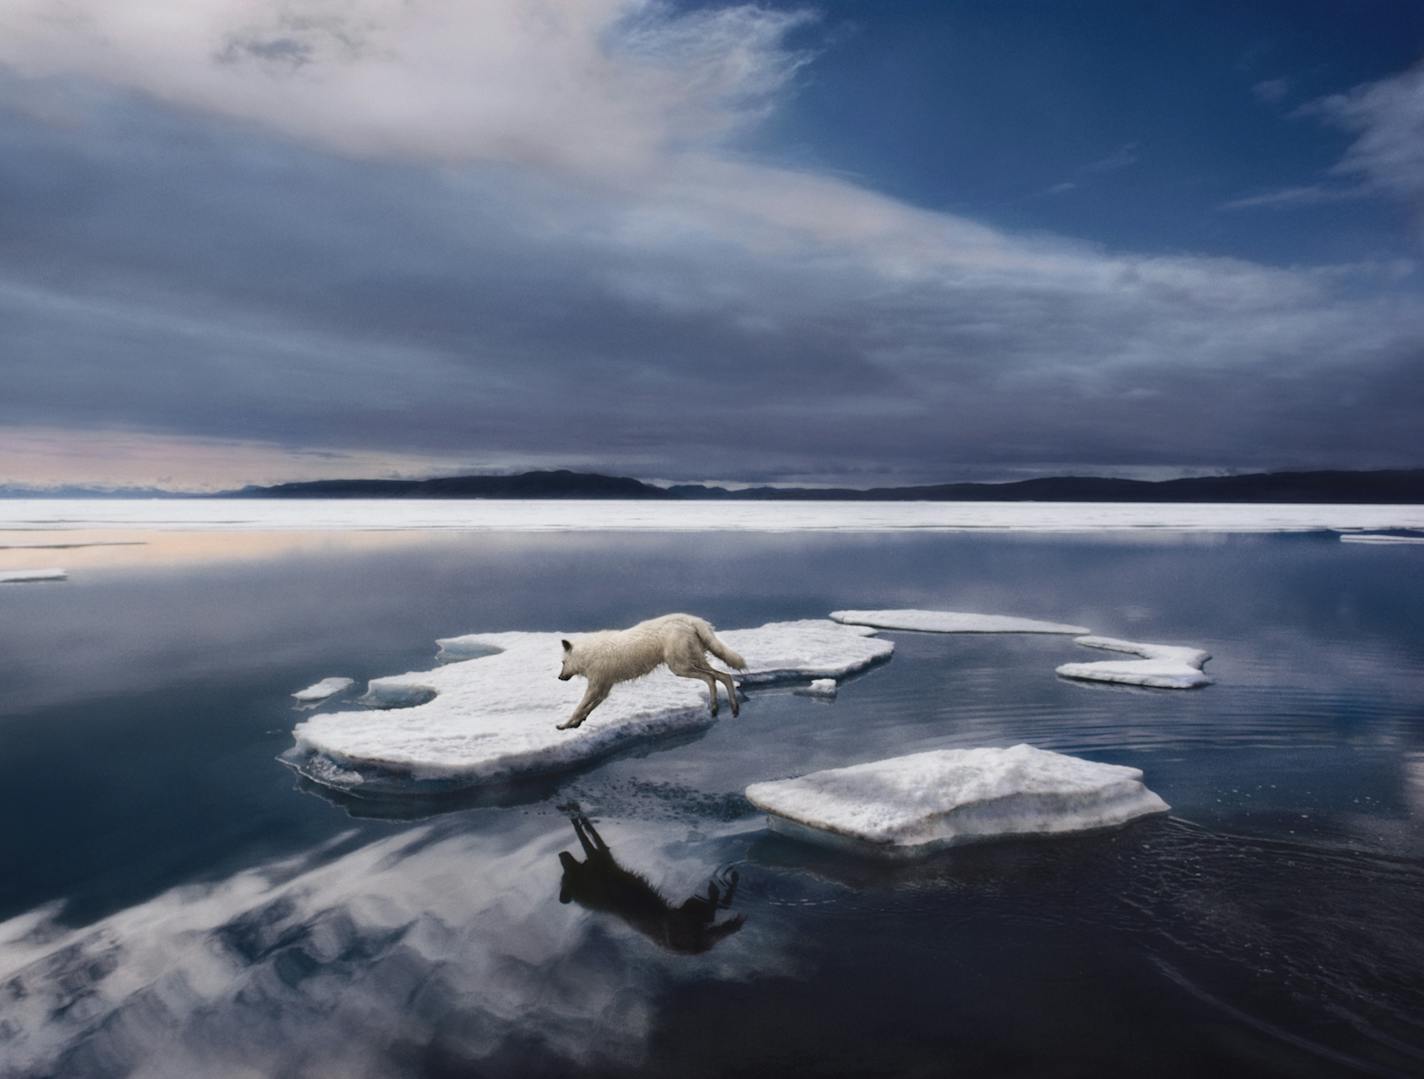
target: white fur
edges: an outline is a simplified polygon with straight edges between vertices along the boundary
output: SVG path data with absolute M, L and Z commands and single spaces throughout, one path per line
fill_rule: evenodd
M 563 680 L 582 674 L 589 682 L 584 696 L 568 721 L 559 725 L 560 730 L 579 726 L 618 683 L 645 676 L 664 663 L 674 675 L 702 680 L 709 686 L 711 711 L 714 716 L 718 713 L 717 683 L 721 682 L 726 688 L 735 717 L 739 712 L 735 683 L 730 675 L 707 664 L 707 651 L 735 669 L 745 669 L 745 660 L 718 640 L 710 623 L 689 614 L 671 614 L 651 619 L 624 630 L 601 631 L 579 638 L 577 642 L 564 641 L 563 663 L 559 677 Z

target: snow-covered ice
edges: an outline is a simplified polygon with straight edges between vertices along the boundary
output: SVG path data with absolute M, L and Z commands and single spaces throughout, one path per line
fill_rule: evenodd
M 802 695 L 828 698 L 837 696 L 838 690 L 838 682 L 834 679 L 826 678 L 812 680 L 809 684 L 797 688 L 795 692 Z
M 1424 544 L 1424 536 L 1407 536 L 1383 534 L 1371 534 L 1347 533 L 1340 536 L 1341 542 L 1368 544 Z
M 749 661 L 748 671 L 734 672 L 740 684 L 748 686 L 822 679 L 842 679 L 889 658 L 893 651 L 893 643 L 878 637 L 872 627 L 842 625 L 822 619 L 806 619 L 768 624 L 757 629 L 730 631 L 719 636 Z
M 1009 616 L 950 611 L 911 609 L 890 609 L 886 610 L 834 610 L 829 616 L 837 622 L 882 628 L 940 633 L 1009 633 L 1086 634 L 1092 631 L 1087 627 Z
M 14 569 L 10 570 L 0 569 L 0 583 L 22 583 L 57 580 L 64 580 L 67 576 L 66 571 L 62 569 Z
M 430 670 L 371 680 L 366 699 L 381 703 L 416 702 L 398 711 L 342 711 L 316 715 L 296 725 L 289 763 L 317 782 L 357 793 L 452 788 L 575 767 L 633 740 L 697 730 L 711 723 L 705 686 L 661 669 L 642 679 L 620 684 L 582 726 L 569 730 L 556 729 L 571 713 L 585 690 L 583 679 L 559 682 L 560 639 L 571 633 L 507 632 L 469 635 L 439 642 L 446 655 L 481 651 L 487 654 Z M 865 627 L 850 627 L 823 620 L 803 620 L 718 632 L 720 639 L 747 658 L 749 670 L 734 673 L 743 685 L 844 677 L 889 658 L 894 646 Z
M 931 751 L 809 774 L 803 777 L 754 784 L 745 789 L 748 800 L 769 814 L 772 829 L 797 836 L 894 856 L 917 855 L 954 845 L 1000 837 L 1055 834 L 1116 826 L 1145 815 L 1168 811 L 1168 804 L 1142 784 L 1142 772 L 1136 768 L 1098 763 L 1021 744 L 1008 748 L 980 748 Z
M 42 530 L 108 527 L 166 530 L 267 530 L 636 531 L 878 532 L 904 530 L 1050 532 L 1152 531 L 1228 532 L 1371 531 L 1424 528 L 1424 506 L 1162 503 L 717 501 L 302 499 L 0 499 L 0 530 Z
M 1075 679 L 1136 685 L 1156 688 L 1189 689 L 1211 684 L 1212 680 L 1200 670 L 1211 657 L 1207 651 L 1189 647 L 1135 642 L 1098 636 L 1083 636 L 1075 639 L 1075 643 L 1093 648 L 1136 655 L 1139 659 L 1070 663 L 1059 666 L 1056 671 L 1059 675 Z
M 314 702 L 324 700 L 344 691 L 353 685 L 353 679 L 346 677 L 329 677 L 292 694 L 293 698 L 301 702 Z

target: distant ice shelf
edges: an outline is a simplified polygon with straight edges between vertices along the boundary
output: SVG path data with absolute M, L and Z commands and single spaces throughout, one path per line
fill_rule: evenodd
M 1189 647 L 1135 642 L 1099 636 L 1083 636 L 1075 639 L 1075 643 L 1091 648 L 1137 655 L 1139 659 L 1068 663 L 1055 668 L 1059 675 L 1074 679 L 1125 684 L 1156 688 L 1189 689 L 1211 684 L 1212 680 L 1200 669 L 1211 657 L 1207 651 Z
M 0 531 L 111 528 L 167 530 L 270 530 L 629 531 L 877 532 L 906 530 L 1089 533 L 1121 531 L 1254 533 L 1265 532 L 1424 530 L 1424 505 L 974 502 L 694 501 L 386 499 L 213 499 L 0 499 Z
M 1340 541 L 1349 543 L 1390 545 L 1397 544 L 1424 544 L 1424 536 L 1407 536 L 1383 534 L 1373 534 L 1345 533 L 1340 536 Z
M 480 653 L 479 657 L 446 663 L 436 669 L 371 680 L 366 698 L 370 703 L 409 705 L 400 709 L 327 712 L 304 720 L 294 728 L 295 745 L 284 758 L 311 780 L 353 793 L 403 793 L 451 789 L 573 768 L 633 741 L 694 731 L 711 723 L 705 685 L 659 669 L 647 677 L 616 686 L 607 700 L 577 729 L 557 730 L 583 695 L 584 680 L 558 681 L 560 639 L 577 633 L 507 632 L 469 635 L 440 641 L 445 656 Z M 734 673 L 743 687 L 848 676 L 889 658 L 894 646 L 868 628 L 843 626 L 826 620 L 803 620 L 718 632 L 720 639 L 747 658 L 749 670 Z
M 1011 616 L 951 611 L 913 609 L 888 609 L 884 610 L 843 610 L 831 612 L 830 617 L 837 622 L 880 628 L 951 634 L 1024 633 L 1059 634 L 1087 634 L 1092 631 L 1086 627 Z
M 354 684 L 352 679 L 348 677 L 329 677 L 292 694 L 292 697 L 300 702 L 308 703 L 324 700 L 343 692 Z
M 46 581 L 64 580 L 68 577 L 66 571 L 62 569 L 16 569 L 10 570 L 0 569 L 0 583 L 24 583 Z
M 954 845 L 1005 837 L 1048 835 L 1113 827 L 1143 816 L 1168 811 L 1168 804 L 1142 784 L 1142 772 L 1136 768 L 1098 763 L 1022 744 L 1007 748 L 981 748 L 932 751 L 813 773 L 803 777 L 752 784 L 744 793 L 753 804 L 769 814 L 772 830 L 817 842 L 895 857 L 919 855 Z

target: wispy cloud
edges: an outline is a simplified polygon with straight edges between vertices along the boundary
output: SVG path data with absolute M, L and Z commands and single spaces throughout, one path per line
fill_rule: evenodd
M 1252 87 L 1252 92 L 1258 101 L 1270 105 L 1279 104 L 1289 95 L 1293 87 L 1292 79 L 1281 77 L 1258 81 Z
M 1358 185 L 1328 185 L 1322 183 L 1283 188 L 1233 199 L 1222 204 L 1221 208 L 1229 210 L 1248 209 L 1263 207 L 1290 208 L 1358 200 L 1370 196 L 1370 191 Z
M 1132 166 L 1138 163 L 1139 159 L 1137 142 L 1129 142 L 1120 146 L 1109 155 L 1085 165 L 1080 169 L 1080 173 L 1093 174 L 1100 174 L 1118 171 Z
M 1055 197 L 1079 190 L 1089 185 L 1098 177 L 1132 167 L 1139 162 L 1138 142 L 1129 142 L 1120 146 L 1110 154 L 1081 166 L 1071 173 L 1072 178 L 1058 182 L 1035 193 L 1032 197 Z
M 1306 103 L 1292 112 L 1295 118 L 1314 118 L 1350 134 L 1354 138 L 1343 156 L 1320 181 L 1237 198 L 1223 204 L 1223 209 L 1289 208 L 1385 196 L 1403 201 L 1415 216 L 1420 240 L 1424 243 L 1424 62 L 1402 73 Z M 1280 80 L 1257 84 L 1258 97 L 1262 88 Z
M 1401 74 L 1358 87 L 1344 94 L 1331 95 L 1309 106 L 1311 112 L 1355 136 L 1342 160 L 1331 170 L 1334 175 L 1357 180 L 1369 188 L 1395 195 L 1407 201 L 1416 211 L 1424 210 L 1424 62 Z

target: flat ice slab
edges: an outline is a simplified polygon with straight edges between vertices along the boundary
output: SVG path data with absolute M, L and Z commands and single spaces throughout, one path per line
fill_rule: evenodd
M 1064 664 L 1055 669 L 1059 675 L 1074 679 L 1136 685 L 1156 688 L 1189 689 L 1211 684 L 1212 680 L 1200 670 L 1211 657 L 1209 653 L 1196 648 L 1135 642 L 1098 636 L 1083 636 L 1075 639 L 1075 643 L 1089 647 L 1139 656 L 1137 660 L 1115 660 Z
M 292 694 L 293 698 L 301 702 L 312 702 L 324 700 L 344 691 L 353 685 L 353 679 L 346 677 L 329 677 Z
M 831 612 L 830 617 L 837 622 L 882 628 L 941 633 L 1011 633 L 1088 634 L 1091 630 L 1085 627 L 1017 617 L 966 612 L 907 609 L 883 610 L 844 610 Z
M 834 678 L 815 679 L 803 687 L 798 687 L 795 692 L 802 695 L 831 698 L 836 696 L 838 692 L 838 683 Z
M 1424 544 L 1424 536 L 1406 536 L 1382 534 L 1355 534 L 1347 533 L 1340 536 L 1341 542 L 1369 544 Z
M 64 580 L 67 576 L 66 571 L 62 569 L 42 569 L 10 570 L 0 569 L 0 583 L 22 583 L 57 580 Z
M 562 731 L 555 728 L 571 714 L 586 688 L 582 678 L 560 683 L 557 677 L 564 633 L 507 632 L 464 636 L 440 641 L 444 655 L 484 654 L 432 670 L 371 680 L 366 700 L 407 706 L 394 711 L 364 710 L 318 714 L 296 725 L 288 762 L 313 780 L 346 791 L 382 793 L 456 788 L 575 767 L 633 740 L 692 731 L 712 723 L 705 685 L 659 669 L 645 678 L 619 684 L 581 727 Z M 894 646 L 864 627 L 847 627 L 823 620 L 804 620 L 719 632 L 719 638 L 746 658 L 750 669 L 735 674 L 743 685 L 847 676 L 890 657 Z
M 1143 785 L 1140 769 L 1099 763 L 1019 744 L 1012 747 L 939 750 L 813 773 L 799 778 L 753 784 L 744 792 L 752 803 L 769 814 L 772 829 L 812 840 L 893 856 L 919 855 L 953 845 L 1004 837 L 1056 834 L 1118 826 L 1141 816 L 1168 811 L 1168 804 Z

